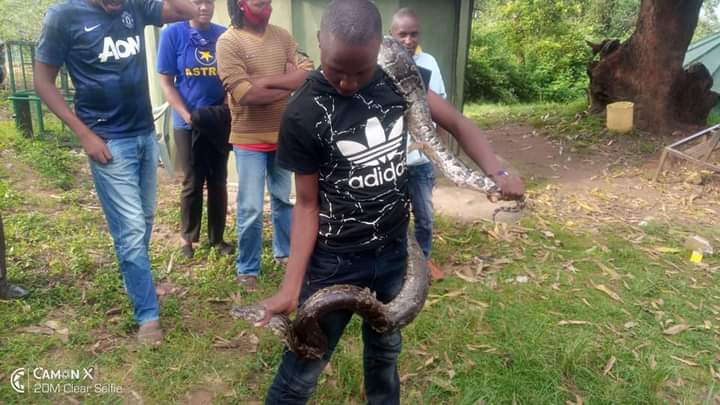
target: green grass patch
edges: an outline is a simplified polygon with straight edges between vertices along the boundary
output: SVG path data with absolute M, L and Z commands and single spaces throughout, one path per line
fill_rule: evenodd
M 21 201 L 20 193 L 12 189 L 6 179 L 3 178 L 2 170 L 0 167 L 0 210 L 7 209 L 16 205 Z
M 587 104 L 584 99 L 580 99 L 573 102 L 567 103 L 548 102 L 544 103 L 493 104 L 480 104 L 474 103 L 466 104 L 463 111 L 465 115 L 471 118 L 480 126 L 487 128 L 508 122 L 524 121 L 539 125 L 545 123 L 561 119 L 570 120 L 577 118 L 576 115 L 584 113 L 587 109 Z
M 433 285 L 426 306 L 418 318 L 403 331 L 404 343 L 399 363 L 403 403 L 494 404 L 498 403 L 555 404 L 582 398 L 587 403 L 701 403 L 717 392 L 710 369 L 717 370 L 717 337 L 720 332 L 720 289 L 717 276 L 720 260 L 710 255 L 704 268 L 691 265 L 682 243 L 691 230 L 678 224 L 664 225 L 652 223 L 641 229 L 616 224 L 590 233 L 554 218 L 528 218 L 515 228 L 483 222 L 466 225 L 438 216 L 433 259 L 452 275 L 463 274 Z M 69 190 L 48 201 L 47 211 L 27 208 L 21 203 L 44 197 L 17 189 L 8 172 L 0 172 L 1 191 L 0 202 L 14 208 L 5 218 L 10 280 L 31 289 L 31 297 L 20 302 L 0 301 L 0 377 L 5 382 L 16 367 L 75 368 L 96 367 L 99 382 L 121 385 L 122 393 L 92 394 L 15 393 L 7 383 L 0 385 L 0 403 L 110 402 L 178 403 L 203 390 L 209 392 L 215 403 L 246 403 L 263 399 L 282 355 L 281 339 L 228 316 L 233 303 L 253 303 L 275 292 L 284 273 L 273 262 L 267 225 L 258 293 L 241 293 L 234 281 L 234 260 L 200 246 L 192 260 L 181 259 L 174 239 L 155 237 L 150 249 L 156 282 L 174 282 L 182 290 L 162 301 L 162 321 L 168 340 L 158 349 L 136 348 L 131 306 L 124 290 L 106 224 L 96 201 L 88 198 L 91 179 L 79 175 Z M 361 321 L 351 321 L 313 398 L 314 403 L 354 403 L 363 401 Z M 156 227 L 175 232 L 178 225 L 176 199 L 158 208 Z M 37 334 L 22 328 L 44 326 L 53 320 L 69 330 L 65 339 L 61 333 Z M 245 343 L 233 348 L 217 347 L 235 338 Z M 701 230 L 701 235 L 716 240 L 717 230 Z M 23 156 L 24 147 L 43 149 L 23 143 L 16 155 Z M 231 225 L 225 234 L 231 243 L 234 232 Z M 687 325 L 686 329 L 673 334 L 675 325 Z M 162 192 L 179 192 L 176 188 L 163 186 Z
M 67 148 L 39 139 L 30 139 L 19 136 L 10 122 L 1 122 L 0 127 L 0 149 L 12 148 L 17 154 L 21 161 L 32 167 L 47 183 L 65 190 L 70 189 L 74 183 L 80 159 Z
M 593 115 L 587 113 L 588 106 L 586 99 L 579 99 L 568 103 L 538 103 L 505 105 L 499 104 L 467 104 L 464 109 L 464 114 L 470 118 L 479 126 L 483 128 L 488 128 L 511 123 L 524 123 L 540 130 L 549 138 L 561 140 L 573 150 L 585 150 L 600 144 L 608 144 L 617 141 L 621 136 L 628 152 L 643 155 L 651 154 L 657 151 L 659 145 L 642 137 L 639 132 L 635 131 L 621 135 L 610 132 L 605 128 L 605 114 Z

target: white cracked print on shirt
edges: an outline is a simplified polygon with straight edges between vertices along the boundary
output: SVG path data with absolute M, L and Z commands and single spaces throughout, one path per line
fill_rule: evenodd
M 371 116 L 365 124 L 344 130 L 336 130 L 332 123 L 332 117 L 335 110 L 335 99 L 331 97 L 315 97 L 314 102 L 323 112 L 323 118 L 316 124 L 317 136 L 322 143 L 330 146 L 334 155 L 341 159 L 345 159 L 349 169 L 345 177 L 336 172 L 339 163 L 320 169 L 320 181 L 330 184 L 336 197 L 342 195 L 345 203 L 353 208 L 347 215 L 339 213 L 327 192 L 320 190 L 320 197 L 329 210 L 321 215 L 327 224 L 320 231 L 321 236 L 330 239 L 340 235 L 347 225 L 367 227 L 371 235 L 368 239 L 359 242 L 360 246 L 372 244 L 385 238 L 378 226 L 386 217 L 392 213 L 398 204 L 403 204 L 403 198 L 397 198 L 400 193 L 399 179 L 406 171 L 404 124 L 402 113 L 391 126 L 388 134 L 382 124 L 388 114 L 401 107 L 386 107 L 356 93 L 355 98 L 360 101 L 376 116 Z M 373 206 L 381 202 L 382 206 L 377 212 L 377 217 L 370 221 L 358 217 L 365 213 L 364 205 L 370 201 L 357 198 L 364 193 L 353 193 L 352 190 L 367 190 L 377 188 L 380 193 L 372 194 Z

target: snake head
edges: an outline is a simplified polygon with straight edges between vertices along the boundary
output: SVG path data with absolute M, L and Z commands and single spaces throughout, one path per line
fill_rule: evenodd
M 244 320 L 250 322 L 255 323 L 260 321 L 265 318 L 265 310 L 264 306 L 260 305 L 251 305 L 253 306 L 241 307 L 235 307 L 231 309 L 230 314 L 235 318 Z
M 254 324 L 265 319 L 266 313 L 264 306 L 257 304 L 252 306 L 242 307 L 235 307 L 229 312 L 234 318 L 241 319 Z M 273 316 L 265 326 L 268 329 L 274 334 L 281 337 L 285 335 L 290 322 L 288 316 L 279 314 Z

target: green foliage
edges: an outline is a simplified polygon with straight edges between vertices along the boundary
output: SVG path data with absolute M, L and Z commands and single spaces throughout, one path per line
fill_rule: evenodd
M 697 27 L 696 28 L 693 41 L 701 39 L 708 35 L 720 30 L 720 17 L 716 11 L 720 5 L 720 0 L 704 0 Z
M 593 27 L 594 39 L 599 40 L 606 38 L 616 38 L 624 40 L 633 32 L 640 4 L 640 0 L 596 0 L 591 2 L 587 18 L 587 23 Z
M 585 68 L 590 57 L 590 49 L 584 41 L 592 35 L 592 26 L 588 25 L 585 18 L 591 8 L 583 0 L 560 0 L 540 3 L 529 0 L 518 1 L 496 1 L 493 8 L 488 1 L 476 14 L 476 23 L 473 30 L 466 82 L 468 100 L 483 100 L 507 103 L 511 102 L 536 100 L 563 101 L 574 99 L 582 94 L 587 85 Z
M 533 89 L 529 88 L 527 80 L 524 76 L 524 73 L 514 61 L 512 54 L 508 51 L 507 44 L 499 33 L 481 24 L 477 24 L 473 27 L 472 36 L 472 45 L 469 51 L 469 58 L 465 78 L 466 98 L 470 100 L 489 100 L 507 103 L 512 103 L 532 98 Z
M 38 39 L 42 25 L 43 18 L 49 6 L 57 2 L 57 0 L 0 0 L 0 8 L 3 12 L 0 15 L 0 40 L 4 41 L 9 40 L 23 40 L 34 41 Z
M 543 101 L 564 102 L 583 96 L 588 86 L 587 67 L 593 58 L 588 42 L 598 43 L 607 38 L 627 39 L 634 30 L 641 0 L 485 0 L 477 2 L 465 81 L 466 97 L 467 101 L 485 101 L 505 103 Z M 720 0 L 709 0 L 704 3 L 695 37 L 719 30 L 720 22 L 715 12 Z
M 720 124 L 720 107 L 716 106 L 713 110 L 712 109 L 708 117 L 707 124 L 711 126 L 714 125 Z

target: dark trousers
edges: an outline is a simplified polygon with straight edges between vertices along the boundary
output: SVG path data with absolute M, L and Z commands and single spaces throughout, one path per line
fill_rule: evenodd
M 227 170 L 228 152 L 219 152 L 201 135 L 193 144 L 191 131 L 177 127 L 174 131 L 178 162 L 183 174 L 181 197 L 181 233 L 184 240 L 192 242 L 198 242 L 201 228 L 203 200 L 203 189 L 207 183 L 207 193 L 208 239 L 211 246 L 223 241 L 227 208 Z
M 370 288 L 381 302 L 386 303 L 397 295 L 403 284 L 407 254 L 405 239 L 390 242 L 381 249 L 366 252 L 338 254 L 329 252 L 316 248 L 309 264 L 300 298 L 300 305 L 319 289 L 338 284 L 348 284 Z M 321 360 L 304 360 L 286 349 L 266 399 L 266 404 L 305 404 L 314 391 L 319 377 L 330 358 L 344 330 L 353 315 L 351 311 L 338 311 L 327 314 L 319 323 L 328 339 L 328 350 Z M 402 345 L 401 331 L 395 331 L 385 334 L 378 334 L 364 322 L 362 326 L 364 377 L 366 395 L 369 404 L 400 404 L 400 383 L 397 366 L 397 361 Z

